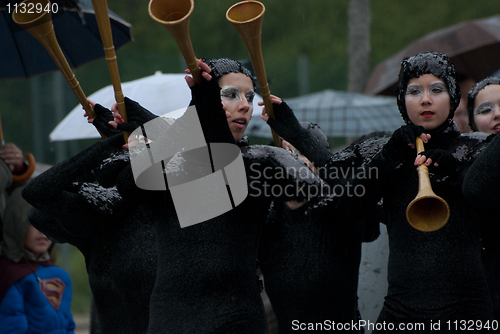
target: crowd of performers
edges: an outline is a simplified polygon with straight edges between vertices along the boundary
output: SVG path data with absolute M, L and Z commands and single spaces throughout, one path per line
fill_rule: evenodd
M 467 105 L 471 132 L 461 134 L 452 118 L 462 98 L 455 69 L 445 54 L 426 52 L 403 59 L 399 76 L 397 103 L 405 124 L 393 133 L 378 132 L 365 136 L 340 152 L 332 153 L 327 138 L 318 125 L 299 121 L 283 99 L 272 95 L 274 118 L 269 118 L 264 107 L 262 118 L 282 139 L 282 147 L 249 144 L 244 132 L 250 120 L 255 87 L 254 76 L 237 61 L 225 58 L 198 60 L 202 75 L 200 84 L 186 76 L 206 143 L 230 143 L 240 147 L 249 188 L 248 195 L 243 202 L 224 214 L 191 226 L 181 227 L 170 191 L 141 190 L 136 184 L 130 158 L 139 151 L 131 142 L 125 143 L 123 133 L 154 122 L 157 135 L 147 140 L 169 144 L 168 122 L 152 114 L 135 101 L 125 98 L 128 122 L 124 124 L 114 105 L 110 110 L 98 104 L 93 104 L 97 117 L 88 120 L 106 137 L 74 156 L 56 165 L 29 182 L 21 194 L 31 206 L 29 222 L 53 241 L 75 245 L 84 256 L 99 323 L 99 333 L 219 333 L 256 334 L 267 333 L 267 319 L 260 291 L 265 288 L 278 322 L 279 333 L 337 331 L 355 333 L 364 332 L 357 304 L 358 276 L 362 243 L 375 240 L 379 234 L 379 223 L 386 224 L 389 238 L 388 287 L 384 303 L 373 332 L 455 332 L 470 329 L 480 332 L 496 332 L 500 318 L 500 250 L 496 238 L 496 218 L 493 209 L 499 201 L 500 169 L 498 165 L 500 116 L 500 78 L 488 78 L 478 83 L 469 91 Z M 423 233 L 409 225 L 405 216 L 406 208 L 418 192 L 417 164 L 427 165 L 434 192 L 446 200 L 450 209 L 449 221 L 440 230 Z M 208 168 L 188 150 L 179 153 L 160 169 L 165 176 L 186 174 L 204 176 Z M 360 196 L 331 192 L 342 187 L 364 189 Z M 11 318 L 4 298 L 0 304 L 0 320 Z M 425 142 L 425 151 L 418 155 L 414 144 L 418 136 Z M 1 256 L 8 262 L 19 262 L 4 252 Z M 269 187 L 279 187 L 290 191 L 268 192 Z M 358 170 L 339 177 L 339 170 Z M 5 292 L 19 288 L 12 281 Z M 190 131 L 179 126 L 175 131 Z

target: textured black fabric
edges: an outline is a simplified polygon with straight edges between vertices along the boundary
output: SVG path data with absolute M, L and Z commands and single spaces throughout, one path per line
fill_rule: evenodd
M 201 75 L 201 84 L 195 84 L 191 89 L 192 99 L 190 105 L 195 105 L 200 122 L 204 133 L 205 139 L 207 143 L 214 142 L 221 142 L 234 143 L 234 139 L 228 125 L 225 111 L 224 111 L 220 96 L 220 87 L 217 79 L 214 78 L 208 81 Z
M 353 175 L 349 170 L 354 170 L 369 162 L 387 141 L 389 137 L 385 134 L 374 133 L 353 144 L 341 152 L 329 155 L 321 159 L 329 162 L 324 166 L 320 166 L 319 173 L 331 191 L 292 210 L 285 203 L 273 202 L 263 234 L 259 250 L 259 264 L 263 274 L 265 287 L 277 318 L 280 333 L 294 333 L 293 320 L 303 323 L 323 323 L 328 320 L 337 323 L 357 323 L 357 295 L 358 275 L 361 253 L 361 243 L 368 238 L 371 242 L 379 236 L 379 207 L 375 204 L 370 211 L 364 211 L 362 216 L 343 209 L 344 202 L 340 189 L 346 191 L 348 183 L 353 181 Z M 359 333 L 358 327 L 345 332 Z M 331 332 L 326 326 L 324 331 L 317 332 Z
M 479 155 L 478 157 L 468 170 L 464 181 L 463 188 L 464 194 L 468 200 L 478 206 L 485 208 L 492 208 L 497 207 L 500 200 L 500 192 L 498 191 L 500 183 L 500 171 L 499 164 L 500 160 L 499 156 L 500 152 L 500 136 L 497 134 L 493 134 L 487 138 L 492 141 L 485 150 L 483 154 Z
M 118 134 L 106 140 L 101 140 L 73 157 L 54 166 L 31 181 L 23 191 L 23 197 L 36 208 L 29 213 L 34 225 L 50 238 L 76 246 L 84 254 L 91 289 L 96 303 L 100 326 L 100 333 L 111 334 L 122 333 L 133 334 L 146 332 L 148 324 L 149 310 L 149 297 L 153 288 L 156 270 L 156 254 L 154 230 L 150 220 L 151 213 L 148 207 L 142 206 L 127 209 L 119 199 L 118 192 L 112 188 L 103 188 L 91 183 L 94 179 L 92 172 L 101 162 L 113 153 L 120 151 L 123 143 L 123 134 Z
M 256 83 L 256 79 L 249 70 L 245 67 L 239 62 L 232 59 L 226 58 L 218 58 L 208 59 L 202 58 L 203 62 L 209 66 L 212 71 L 211 75 L 217 79 L 221 78 L 224 75 L 231 73 L 242 73 L 251 79 L 255 90 Z
M 403 125 L 394 132 L 387 143 L 376 157 L 376 159 L 383 159 L 384 163 L 378 165 L 382 165 L 386 168 L 381 168 L 381 172 L 391 171 L 392 169 L 402 161 L 410 163 L 415 161 L 416 155 L 415 146 L 416 138 L 426 131 L 422 126 L 418 126 L 410 124 L 408 125 Z
M 484 252 L 483 261 L 494 308 L 495 316 L 495 320 L 500 321 L 500 244 L 497 239 L 500 234 L 500 224 L 498 224 L 498 218 L 496 208 L 498 208 L 500 201 L 500 193 L 498 190 L 500 187 L 500 135 L 496 134 L 488 136 L 491 141 L 483 152 L 470 167 L 466 175 L 463 185 L 463 192 L 468 201 L 482 208 L 483 213 L 491 216 L 487 218 L 482 237 Z
M 420 151 L 420 155 L 424 156 L 428 159 L 432 159 L 433 171 L 436 174 L 443 175 L 447 175 L 453 172 L 457 167 L 457 161 L 453 156 L 451 152 L 441 149 L 432 149 L 421 152 Z
M 158 269 L 156 281 L 151 300 L 150 324 L 148 333 L 253 333 L 267 333 L 267 322 L 256 275 L 257 247 L 272 198 L 265 196 L 265 189 L 277 182 L 275 178 L 270 178 L 270 183 L 264 185 L 262 172 L 265 167 L 268 174 L 280 173 L 288 176 L 278 180 L 282 186 L 291 185 L 295 187 L 317 185 L 319 181 L 312 175 L 299 174 L 299 179 L 293 178 L 293 174 L 289 174 L 282 168 L 289 166 L 296 168 L 305 167 L 304 163 L 282 149 L 274 147 L 258 146 L 247 146 L 241 148 L 246 169 L 250 195 L 234 209 L 217 217 L 192 226 L 181 229 L 169 191 L 146 191 L 138 189 L 135 185 L 131 169 L 126 167 L 118 178 L 118 189 L 125 199 L 131 203 L 140 199 L 148 203 L 154 209 L 154 221 L 158 243 Z M 168 163 L 166 173 L 179 173 L 184 169 L 169 170 Z
M 429 321 L 441 321 L 442 326 L 445 321 L 466 320 L 492 320 L 492 309 L 484 272 L 481 261 L 480 231 L 483 223 L 478 208 L 471 206 L 465 199 L 461 190 L 463 177 L 462 170 L 482 152 L 485 136 L 480 134 L 460 134 L 454 123 L 429 131 L 432 137 L 426 145 L 426 149 L 442 149 L 452 153 L 457 162 L 457 171 L 444 176 L 433 173 L 432 166 L 429 166 L 430 176 L 433 191 L 447 201 L 450 208 L 450 219 L 445 226 L 435 232 L 421 232 L 410 226 L 406 219 L 405 212 L 408 205 L 416 196 L 418 189 L 418 177 L 415 165 L 401 159 L 398 164 L 379 155 L 373 159 L 369 166 L 391 171 L 380 174 L 381 178 L 366 180 L 367 188 L 370 192 L 363 200 L 370 201 L 382 198 L 387 220 L 390 250 L 388 268 L 388 277 L 389 287 L 383 308 L 377 322 L 404 323 L 427 322 L 427 330 L 418 332 L 429 332 Z M 381 333 L 386 331 L 375 331 Z
M 121 132 L 119 130 L 113 127 L 108 124 L 109 121 L 113 121 L 114 118 L 112 112 L 108 109 L 97 103 L 93 108 L 96 115 L 92 123 L 96 128 L 99 132 L 107 137 L 110 137 Z
M 127 123 L 118 123 L 117 129 L 121 131 L 132 132 L 143 124 L 148 122 L 158 117 L 158 116 L 151 113 L 150 111 L 143 107 L 137 102 L 125 97 L 124 100 L 127 117 Z
M 324 143 L 314 136 L 308 130 L 304 128 L 296 118 L 291 108 L 283 101 L 279 104 L 273 103 L 274 119 L 270 117 L 267 122 L 282 138 L 288 141 L 298 149 L 303 154 L 316 166 L 324 166 L 331 153 Z

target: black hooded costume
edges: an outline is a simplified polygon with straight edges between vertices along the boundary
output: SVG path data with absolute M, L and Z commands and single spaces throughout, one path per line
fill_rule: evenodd
M 492 320 L 492 307 L 481 259 L 480 231 L 483 221 L 480 211 L 465 200 L 462 191 L 463 171 L 483 149 L 486 136 L 477 133 L 461 134 L 451 119 L 460 99 L 460 92 L 457 86 L 453 66 L 445 55 L 434 52 L 424 52 L 403 60 L 399 77 L 398 105 L 406 124 L 396 131 L 378 155 L 374 157 L 369 166 L 379 168 L 379 179 L 359 180 L 367 185 L 368 195 L 358 200 L 364 204 L 382 199 L 386 216 L 390 250 L 388 266 L 388 292 L 377 322 L 379 326 L 373 333 L 388 333 L 395 329 L 404 332 L 428 333 L 436 329 L 430 325 L 440 323 L 442 332 L 456 332 L 460 330 L 460 321 L 481 320 L 483 325 Z M 425 132 L 431 135 L 422 155 L 439 163 L 439 167 L 429 166 L 430 178 L 434 192 L 448 203 L 450 210 L 450 220 L 441 229 L 431 232 L 423 232 L 411 227 L 405 216 L 407 205 L 416 197 L 418 190 L 418 176 L 414 162 L 417 152 L 407 144 L 416 142 L 414 138 Z M 450 99 L 450 112 L 447 120 L 435 129 L 428 130 L 412 124 L 407 115 L 405 99 L 407 84 L 409 79 L 430 73 L 444 80 Z M 488 327 L 482 327 L 478 332 L 488 332 Z M 422 323 L 422 327 L 411 327 L 417 323 Z
M 181 227 L 170 189 L 159 191 L 142 190 L 136 186 L 132 166 L 127 166 L 119 176 L 117 186 L 124 199 L 131 205 L 139 201 L 148 203 L 152 210 L 157 239 L 158 257 L 158 269 L 150 307 L 150 323 L 148 333 L 154 334 L 163 333 L 215 333 L 262 334 L 267 332 L 267 323 L 256 270 L 257 250 L 262 230 L 272 198 L 266 190 L 266 186 L 293 187 L 319 186 L 321 181 L 313 174 L 292 175 L 285 167 L 306 168 L 304 163 L 280 148 L 264 146 L 250 146 L 240 142 L 249 193 L 242 203 L 226 213 L 191 226 Z M 220 88 L 216 80 L 206 81 L 203 77 L 201 83 L 192 87 L 193 100 L 204 135 L 206 143 L 236 143 L 229 128 L 220 97 Z M 187 150 L 177 155 L 162 167 L 163 175 L 182 175 L 191 173 L 205 175 L 209 167 L 197 162 L 191 151 Z M 211 68 L 216 79 L 230 72 L 242 73 L 250 77 L 250 73 L 237 62 L 229 59 L 204 60 Z M 162 130 L 161 126 L 157 128 L 157 136 L 146 135 L 155 143 L 162 142 L 166 136 L 165 145 L 174 145 L 172 133 L 178 135 L 189 133 L 190 128 L 184 128 L 184 116 L 177 120 L 169 130 Z M 277 173 L 282 177 L 264 180 L 262 171 L 265 167 L 269 175 Z M 283 194 L 283 199 L 292 199 L 298 196 L 287 197 Z
M 500 137 L 498 133 L 490 135 L 491 142 L 482 154 L 477 158 L 468 171 L 463 184 L 463 191 L 466 198 L 472 203 L 484 209 L 485 212 L 489 212 L 493 215 L 492 209 L 497 208 L 500 202 L 500 193 L 498 190 L 500 186 L 500 160 L 499 156 L 500 152 Z M 495 320 L 500 321 L 500 243 L 498 243 L 498 237 L 500 233 L 500 227 L 498 223 L 498 218 L 492 216 L 485 225 L 482 237 L 484 251 L 483 260 L 489 288 L 492 299 L 494 310 Z M 469 116 L 469 125 L 475 132 L 477 129 L 474 119 L 474 107 L 477 94 L 488 85 L 500 85 L 500 78 L 496 77 L 489 77 L 477 83 L 469 92 L 467 108 Z

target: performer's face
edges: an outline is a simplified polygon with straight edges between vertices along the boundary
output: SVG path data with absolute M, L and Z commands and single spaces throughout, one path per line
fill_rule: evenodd
M 405 97 L 407 113 L 409 118 L 413 124 L 423 126 L 426 130 L 430 130 L 434 129 L 446 121 L 450 112 L 450 96 L 444 81 L 432 74 L 426 74 L 417 78 L 413 78 L 409 80 Z
M 478 131 L 489 133 L 496 133 L 500 132 L 500 85 L 492 84 L 487 86 L 478 93 L 475 99 L 474 108 L 474 121 Z
M 253 111 L 253 99 L 255 95 L 251 79 L 242 73 L 228 73 L 219 78 L 219 84 L 221 88 L 221 100 L 226 114 L 229 127 L 236 141 L 240 141 L 249 122 Z
M 34 227 L 30 225 L 26 233 L 24 247 L 28 250 L 32 252 L 38 257 L 44 254 L 48 249 L 52 243 L 43 233 L 39 231 Z
M 467 106 L 468 91 L 475 85 L 475 81 L 469 79 L 465 79 L 459 83 L 460 88 L 461 92 L 461 99 L 459 105 L 455 111 L 453 119 L 457 125 L 458 128 L 461 133 L 464 133 L 472 131 L 468 123 L 469 121 Z

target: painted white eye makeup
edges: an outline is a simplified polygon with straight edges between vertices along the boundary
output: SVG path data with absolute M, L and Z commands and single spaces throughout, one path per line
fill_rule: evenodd
M 445 92 L 447 92 L 447 89 L 444 83 L 440 82 L 435 82 L 429 85 L 428 94 L 431 95 L 436 95 Z M 415 84 L 411 84 L 407 86 L 406 95 L 417 96 L 422 96 L 423 94 L 424 89 L 419 85 Z
M 232 103 L 237 102 L 242 100 L 242 96 L 240 88 L 233 86 L 225 86 L 221 88 L 221 99 L 226 103 Z M 250 105 L 253 101 L 255 94 L 254 90 L 250 90 L 245 93 L 245 97 L 247 100 Z
M 475 116 L 476 115 L 481 114 L 487 114 L 495 110 L 495 108 L 494 104 L 489 101 L 485 101 L 479 105 L 474 111 Z M 500 102 L 499 104 L 499 109 L 500 107 Z

